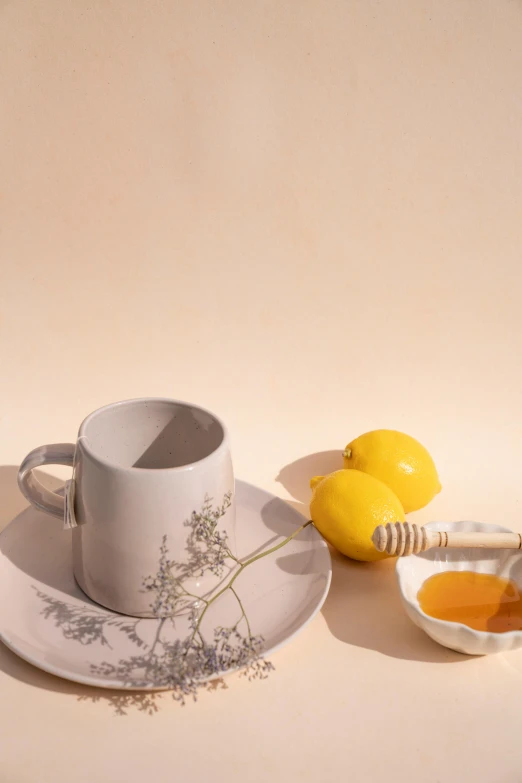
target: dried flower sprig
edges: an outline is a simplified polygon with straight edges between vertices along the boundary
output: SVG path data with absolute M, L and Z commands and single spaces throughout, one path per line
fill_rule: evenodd
M 155 594 L 151 609 L 154 614 L 161 617 L 177 614 L 201 599 L 186 589 L 182 584 L 191 578 L 201 576 L 208 572 L 218 577 L 223 576 L 228 560 L 237 561 L 229 547 L 227 534 L 217 529 L 220 519 L 225 516 L 232 504 L 232 493 L 226 493 L 221 505 L 213 508 L 212 499 L 206 496 L 200 512 L 193 511 L 190 518 L 183 524 L 191 529 L 186 540 L 186 550 L 189 558 L 182 563 L 168 558 L 167 536 L 163 537 L 160 552 L 159 568 L 155 575 L 144 580 L 144 589 Z
M 165 620 L 190 606 L 190 633 L 185 640 L 169 645 L 158 636 L 157 643 L 163 645 L 161 666 L 175 697 L 182 701 L 189 695 L 196 697 L 198 689 L 207 681 L 231 670 L 242 669 L 249 679 L 262 679 L 273 669 L 273 665 L 262 658 L 263 636 L 253 634 L 244 606 L 234 584 L 243 571 L 255 562 L 279 550 L 313 522 L 308 521 L 279 543 L 243 561 L 239 559 L 231 552 L 226 533 L 217 530 L 218 522 L 231 505 L 231 495 L 226 495 L 221 506 L 213 509 L 211 499 L 207 497 L 200 512 L 194 512 L 186 524 L 192 529 L 186 542 L 190 560 L 183 565 L 169 558 L 166 538 L 162 540 L 158 573 L 144 581 L 144 588 L 154 594 L 153 611 Z M 212 641 L 207 641 L 202 632 L 202 622 L 213 604 L 229 590 L 238 604 L 239 616 L 233 627 L 215 627 Z M 208 598 L 195 595 L 186 590 L 182 582 L 189 576 L 204 573 L 207 567 L 214 575 L 221 576 L 227 565 L 227 561 L 233 561 L 231 576 L 226 584 Z
M 200 511 L 192 514 L 185 524 L 190 530 L 187 540 L 188 559 L 181 564 L 170 557 L 166 537 L 162 540 L 157 573 L 144 580 L 144 589 L 152 594 L 151 611 L 159 617 L 153 643 L 146 643 L 139 633 L 140 624 L 150 622 L 143 619 L 117 616 L 95 606 L 88 608 L 63 602 L 34 588 L 44 604 L 43 615 L 61 629 L 66 638 L 87 645 L 95 643 L 111 648 L 107 633 L 112 629 L 125 634 L 136 647 L 136 653 L 115 663 L 107 662 L 91 666 L 92 673 L 124 683 L 133 688 L 170 688 L 174 698 L 184 704 L 187 697 L 196 698 L 201 687 L 214 689 L 212 682 L 228 671 L 241 670 L 250 679 L 263 679 L 275 667 L 263 657 L 264 638 L 253 633 L 244 605 L 237 590 L 236 581 L 247 567 L 281 549 L 313 522 L 307 521 L 279 543 L 244 560 L 237 558 L 231 550 L 226 533 L 218 529 L 219 522 L 231 506 L 233 498 L 227 493 L 220 505 L 213 507 L 211 499 L 207 497 Z M 229 627 L 218 626 L 213 629 L 211 638 L 206 638 L 201 624 L 212 607 L 228 591 L 233 596 L 238 608 L 237 620 Z M 220 579 L 228 569 L 228 581 L 209 596 L 197 596 L 186 588 L 188 578 L 204 574 L 207 570 Z M 180 614 L 187 615 L 189 628 L 186 638 L 172 640 L 166 632 Z

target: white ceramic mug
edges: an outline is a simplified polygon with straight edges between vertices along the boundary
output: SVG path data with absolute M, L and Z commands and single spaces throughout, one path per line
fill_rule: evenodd
M 74 575 L 82 590 L 94 601 L 117 612 L 140 617 L 168 614 L 168 602 L 151 593 L 151 580 L 182 575 L 184 589 L 194 595 L 208 595 L 223 577 L 225 566 L 209 571 L 198 566 L 198 557 L 206 544 L 188 538 L 199 523 L 219 533 L 231 551 L 235 548 L 234 523 L 234 482 L 228 435 L 224 424 L 212 413 L 190 404 L 162 398 L 143 398 L 108 405 L 90 414 L 80 426 L 77 444 L 57 444 L 38 447 L 26 457 L 19 470 L 18 481 L 23 494 L 36 507 L 58 517 L 64 518 L 64 497 L 43 487 L 32 473 L 33 469 L 46 464 L 74 465 L 76 527 L 72 530 Z

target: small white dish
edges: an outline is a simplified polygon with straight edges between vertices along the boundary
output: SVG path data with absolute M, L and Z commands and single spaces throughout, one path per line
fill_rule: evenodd
M 161 668 L 151 665 L 150 654 L 158 643 L 168 645 L 190 634 L 187 614 L 165 622 L 159 619 L 135 618 L 114 613 L 91 601 L 78 587 L 73 576 L 70 530 L 64 530 L 62 522 L 30 507 L 18 516 L 0 536 L 0 640 L 29 663 L 60 677 L 93 686 L 131 690 L 161 690 L 167 687 L 162 679 Z M 290 640 L 314 618 L 325 600 L 331 581 L 331 559 L 327 545 L 315 528 L 310 525 L 282 549 L 255 562 L 240 575 L 234 586 L 241 598 L 253 633 L 264 637 L 261 655 L 268 657 Z M 238 480 L 236 487 L 237 551 L 241 559 L 274 545 L 297 529 L 305 520 L 297 511 L 276 496 Z M 238 606 L 229 591 L 216 601 L 205 618 L 210 634 L 218 626 L 228 626 L 237 621 Z
M 445 621 L 427 615 L 421 608 L 417 597 L 420 587 L 430 576 L 443 571 L 474 571 L 511 579 L 522 589 L 522 551 L 466 548 L 458 549 L 434 548 L 421 554 L 398 558 L 396 566 L 397 577 L 403 605 L 410 619 L 433 639 L 440 644 L 461 653 L 472 655 L 482 655 L 512 650 L 522 647 L 522 631 L 512 631 L 501 633 L 477 631 L 462 623 Z M 429 530 L 446 532 L 456 531 L 467 532 L 511 532 L 508 528 L 496 525 L 473 522 L 437 523 L 433 522 L 424 526 Z

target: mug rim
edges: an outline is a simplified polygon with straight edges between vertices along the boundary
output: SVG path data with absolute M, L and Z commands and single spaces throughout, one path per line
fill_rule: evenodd
M 78 432 L 77 445 L 95 462 L 114 471 L 125 472 L 138 472 L 143 474 L 178 473 L 194 469 L 213 458 L 221 451 L 229 450 L 229 437 L 228 430 L 222 419 L 208 409 L 194 403 L 165 397 L 139 397 L 119 401 L 102 406 L 93 411 L 85 417 L 81 424 Z M 200 459 L 179 466 L 159 468 L 154 469 L 132 466 L 125 467 L 109 460 L 97 454 L 88 444 L 88 438 L 85 431 L 91 421 L 105 411 L 137 403 L 167 403 L 197 410 L 211 417 L 221 427 L 223 434 L 222 440 L 213 451 Z

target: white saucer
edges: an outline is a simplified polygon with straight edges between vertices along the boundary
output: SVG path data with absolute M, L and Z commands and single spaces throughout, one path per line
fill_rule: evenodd
M 0 640 L 29 663 L 60 677 L 93 686 L 131 690 L 161 690 L 168 686 L 149 671 L 147 655 L 157 636 L 161 620 L 132 618 L 113 613 L 90 601 L 73 579 L 70 532 L 63 529 L 61 521 L 29 508 L 12 521 L 0 536 Z M 327 545 L 313 526 L 309 526 L 283 548 L 249 566 L 237 579 L 234 586 L 243 603 L 253 634 L 263 636 L 262 656 L 266 658 L 291 639 L 314 618 L 325 600 L 331 582 L 331 560 Z M 241 481 L 236 481 L 237 551 L 241 559 L 274 544 L 303 524 L 303 517 L 281 499 Z M 206 629 L 232 625 L 237 618 L 237 604 L 228 590 L 208 611 Z M 188 617 L 184 615 L 162 625 L 162 633 L 167 633 L 167 644 L 186 637 L 189 632 Z

